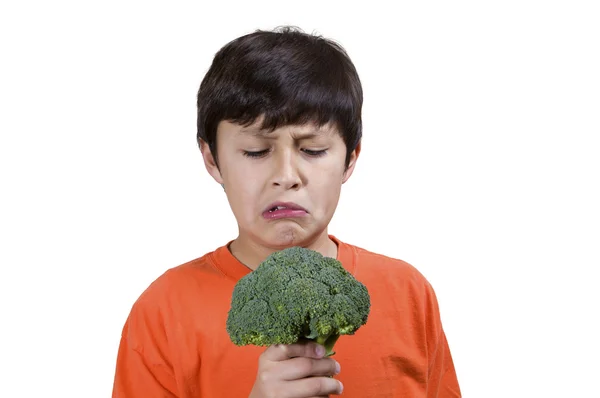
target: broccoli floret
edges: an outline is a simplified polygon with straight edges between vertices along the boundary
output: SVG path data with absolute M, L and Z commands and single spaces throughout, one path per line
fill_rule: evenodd
M 314 341 L 325 346 L 327 357 L 334 354 L 333 347 L 340 335 L 352 335 L 367 322 L 370 309 L 370 298 L 366 287 L 345 270 L 338 260 L 325 256 L 313 250 L 299 247 L 292 247 L 273 253 L 252 272 L 239 280 L 234 289 L 226 324 L 226 328 L 232 342 L 238 346 L 249 345 L 266 346 L 276 344 L 292 344 L 304 339 Z

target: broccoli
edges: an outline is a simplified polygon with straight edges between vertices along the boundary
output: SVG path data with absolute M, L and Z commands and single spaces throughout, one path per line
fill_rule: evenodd
M 299 247 L 292 247 L 273 253 L 252 272 L 239 280 L 235 286 L 232 294 L 231 305 L 226 323 L 226 329 L 232 342 L 239 346 L 249 345 L 266 346 L 276 344 L 292 344 L 302 340 L 312 340 L 325 347 L 327 356 L 334 355 L 333 346 L 341 335 L 353 335 L 362 325 L 366 324 L 370 309 L 370 297 L 366 287 L 345 270 L 338 260 L 325 256 L 313 250 Z

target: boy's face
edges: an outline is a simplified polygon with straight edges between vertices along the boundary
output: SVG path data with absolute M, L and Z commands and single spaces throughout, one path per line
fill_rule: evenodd
M 277 250 L 294 245 L 312 244 L 319 239 L 327 238 L 327 227 L 337 206 L 342 185 L 352 174 L 360 149 L 360 145 L 351 155 L 349 167 L 345 167 L 346 148 L 343 140 L 334 125 L 326 125 L 320 128 L 310 125 L 281 127 L 271 133 L 258 130 L 259 120 L 253 126 L 245 127 L 225 121 L 219 124 L 217 134 L 218 169 L 206 143 L 200 143 L 207 169 L 216 181 L 223 184 L 232 210 L 239 226 L 240 239 L 247 243 Z

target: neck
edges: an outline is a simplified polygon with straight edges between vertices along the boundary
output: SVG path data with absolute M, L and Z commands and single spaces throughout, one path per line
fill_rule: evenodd
M 287 246 L 271 246 L 267 244 L 250 239 L 240 233 L 236 239 L 230 244 L 229 249 L 234 257 L 244 265 L 253 270 L 271 254 L 277 251 L 283 250 Z M 325 256 L 335 258 L 337 257 L 337 246 L 335 242 L 330 239 L 326 230 L 319 235 L 312 239 L 294 244 L 294 246 L 299 246 L 317 251 Z

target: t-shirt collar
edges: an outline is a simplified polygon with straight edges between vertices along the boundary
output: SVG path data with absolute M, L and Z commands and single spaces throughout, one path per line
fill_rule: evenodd
M 214 264 L 222 273 L 236 281 L 250 273 L 252 270 L 239 261 L 231 252 L 229 249 L 229 245 L 233 242 L 233 240 L 218 248 L 212 253 L 211 257 Z M 341 241 L 333 235 L 329 235 L 329 238 L 338 246 L 337 256 L 337 260 L 340 261 L 346 270 L 353 274 L 355 268 L 353 251 L 351 246 Z

